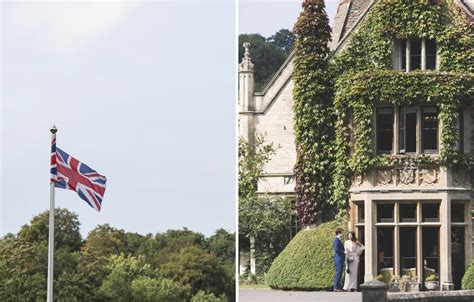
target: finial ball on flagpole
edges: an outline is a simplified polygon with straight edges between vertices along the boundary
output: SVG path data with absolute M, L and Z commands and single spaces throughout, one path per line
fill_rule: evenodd
M 57 129 L 55 125 L 53 125 L 51 129 L 50 128 L 50 132 L 53 134 L 56 134 L 57 133 Z

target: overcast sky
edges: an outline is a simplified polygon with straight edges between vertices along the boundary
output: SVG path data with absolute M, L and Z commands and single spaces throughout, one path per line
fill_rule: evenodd
M 235 231 L 235 158 L 236 150 L 235 127 L 235 3 L 231 0 L 187 1 L 98 2 L 94 1 L 1 1 L 1 152 L 0 235 L 17 231 L 35 215 L 49 208 L 49 184 L 50 126 L 54 123 L 58 128 L 57 145 L 108 178 L 107 189 L 100 214 L 91 208 L 72 191 L 56 189 L 56 205 L 76 212 L 82 224 L 81 233 L 85 235 L 98 224 L 108 223 L 113 226 L 144 234 L 184 227 L 209 235 L 219 228 Z
M 292 29 L 295 22 L 301 10 L 301 0 L 240 0 L 239 5 L 239 33 L 259 33 L 265 37 L 269 37 L 281 29 Z M 336 11 L 339 0 L 326 0 L 326 11 L 330 20 L 330 24 L 332 24 Z
M 34 216 L 49 208 L 49 186 L 50 126 L 54 123 L 59 129 L 57 141 L 59 147 L 108 177 L 107 189 L 101 212 L 97 213 L 71 191 L 56 190 L 56 205 L 76 212 L 82 224 L 81 233 L 85 235 L 98 224 L 108 223 L 116 227 L 144 234 L 184 227 L 209 235 L 220 227 L 235 231 L 235 148 L 235 4 L 234 0 L 106 1 L 1 1 L 0 78 L 0 132 L 0 235 L 17 231 Z M 301 0 L 241 0 L 239 4 L 239 33 L 258 33 L 269 36 L 282 28 L 291 29 L 300 11 Z M 328 14 L 333 20 L 337 1 L 331 0 L 326 2 Z

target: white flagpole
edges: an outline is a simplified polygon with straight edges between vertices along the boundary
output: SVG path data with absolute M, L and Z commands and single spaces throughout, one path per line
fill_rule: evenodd
M 48 252 L 48 267 L 47 290 L 47 302 L 53 302 L 53 279 L 54 257 L 54 225 L 55 203 L 55 183 L 50 180 L 50 200 L 49 223 L 49 229 Z M 57 130 L 54 125 L 50 130 L 52 134 L 52 142 L 56 138 L 56 134 Z

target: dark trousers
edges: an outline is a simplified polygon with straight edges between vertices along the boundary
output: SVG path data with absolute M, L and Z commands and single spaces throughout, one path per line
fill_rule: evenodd
M 343 271 L 344 265 L 344 261 L 335 261 L 335 267 L 336 271 L 334 279 L 334 289 L 340 289 L 341 287 L 341 279 Z

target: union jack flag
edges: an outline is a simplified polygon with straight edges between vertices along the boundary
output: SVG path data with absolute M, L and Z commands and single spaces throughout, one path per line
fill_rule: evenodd
M 51 150 L 51 182 L 54 182 L 56 188 L 68 189 L 76 191 L 80 198 L 84 200 L 93 208 L 98 211 L 100 211 L 103 198 L 105 191 L 107 178 L 104 176 L 99 174 L 94 170 L 79 161 L 60 149 L 56 147 L 56 138 L 53 136 Z

